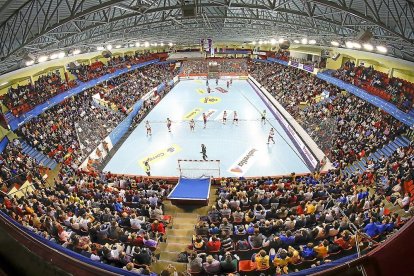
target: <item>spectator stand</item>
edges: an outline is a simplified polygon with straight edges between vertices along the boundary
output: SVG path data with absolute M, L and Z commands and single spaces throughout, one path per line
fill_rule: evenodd
M 30 119 L 39 115 L 48 109 L 58 104 L 68 98 L 80 93 L 89 88 L 95 87 L 97 85 L 109 79 L 142 67 L 158 62 L 158 60 L 151 60 L 138 64 L 134 65 L 129 68 L 125 68 L 117 70 L 113 73 L 105 75 L 93 80 L 83 83 L 76 87 L 49 99 L 46 103 L 41 104 L 37 106 L 30 111 L 23 114 L 18 117 L 11 116 L 10 114 L 5 116 L 10 119 L 8 123 L 10 127 L 13 131 L 30 120 Z

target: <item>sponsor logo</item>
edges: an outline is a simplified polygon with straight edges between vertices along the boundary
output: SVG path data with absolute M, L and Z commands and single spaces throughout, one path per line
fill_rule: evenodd
M 245 174 L 248 170 L 254 163 L 257 157 L 257 154 L 258 150 L 254 148 L 251 148 L 244 153 L 229 169 L 228 171 L 239 176 L 241 176 Z
M 196 117 L 203 109 L 201 108 L 196 108 L 194 109 L 188 113 L 182 118 L 185 120 L 190 120 Z
M 216 87 L 215 89 L 220 92 L 222 93 L 226 93 L 229 91 L 221 87 Z
M 197 79 L 194 81 L 199 84 L 203 84 L 203 82 L 201 80 Z
M 200 94 L 205 94 L 206 91 L 204 89 L 198 88 L 195 90 Z
M 214 109 L 210 109 L 206 112 L 205 113 L 205 114 L 208 120 L 215 112 L 216 112 L 218 111 Z M 201 115 L 201 116 L 196 119 L 198 120 L 203 120 L 203 115 Z
M 151 164 L 153 164 L 169 157 L 181 151 L 181 147 L 175 144 L 167 148 L 162 149 L 143 158 L 138 161 L 139 166 L 144 170 L 145 170 L 145 164 L 144 166 L 145 161 L 147 161 Z
M 220 102 L 221 100 L 221 98 L 217 97 L 203 97 L 205 98 L 201 98 L 200 101 L 201 103 L 208 104 L 215 104 Z

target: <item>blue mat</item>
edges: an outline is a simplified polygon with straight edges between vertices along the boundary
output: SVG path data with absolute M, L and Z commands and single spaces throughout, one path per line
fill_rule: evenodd
M 185 199 L 204 200 L 209 197 L 210 183 L 211 184 L 210 178 L 192 179 L 180 178 L 178 183 L 169 195 L 167 199 Z

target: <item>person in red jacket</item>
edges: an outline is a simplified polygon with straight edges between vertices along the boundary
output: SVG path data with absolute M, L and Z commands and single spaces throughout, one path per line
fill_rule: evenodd
M 164 223 L 159 222 L 158 220 L 154 220 L 154 221 L 151 225 L 151 230 L 156 233 L 158 232 L 159 234 L 164 235 L 165 233 L 165 228 L 163 224 Z
M 210 252 L 217 252 L 219 251 L 221 247 L 221 243 L 220 239 L 213 235 L 210 239 L 208 243 L 207 244 L 207 250 Z

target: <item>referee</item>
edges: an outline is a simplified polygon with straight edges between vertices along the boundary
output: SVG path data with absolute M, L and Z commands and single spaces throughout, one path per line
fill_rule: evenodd
M 207 157 L 206 150 L 206 146 L 203 144 L 201 144 L 201 152 L 199 153 L 202 153 L 202 157 L 204 161 L 207 161 L 208 155 Z
M 148 161 L 147 159 L 144 163 L 145 169 L 146 174 L 149 176 L 150 176 L 150 166 Z

